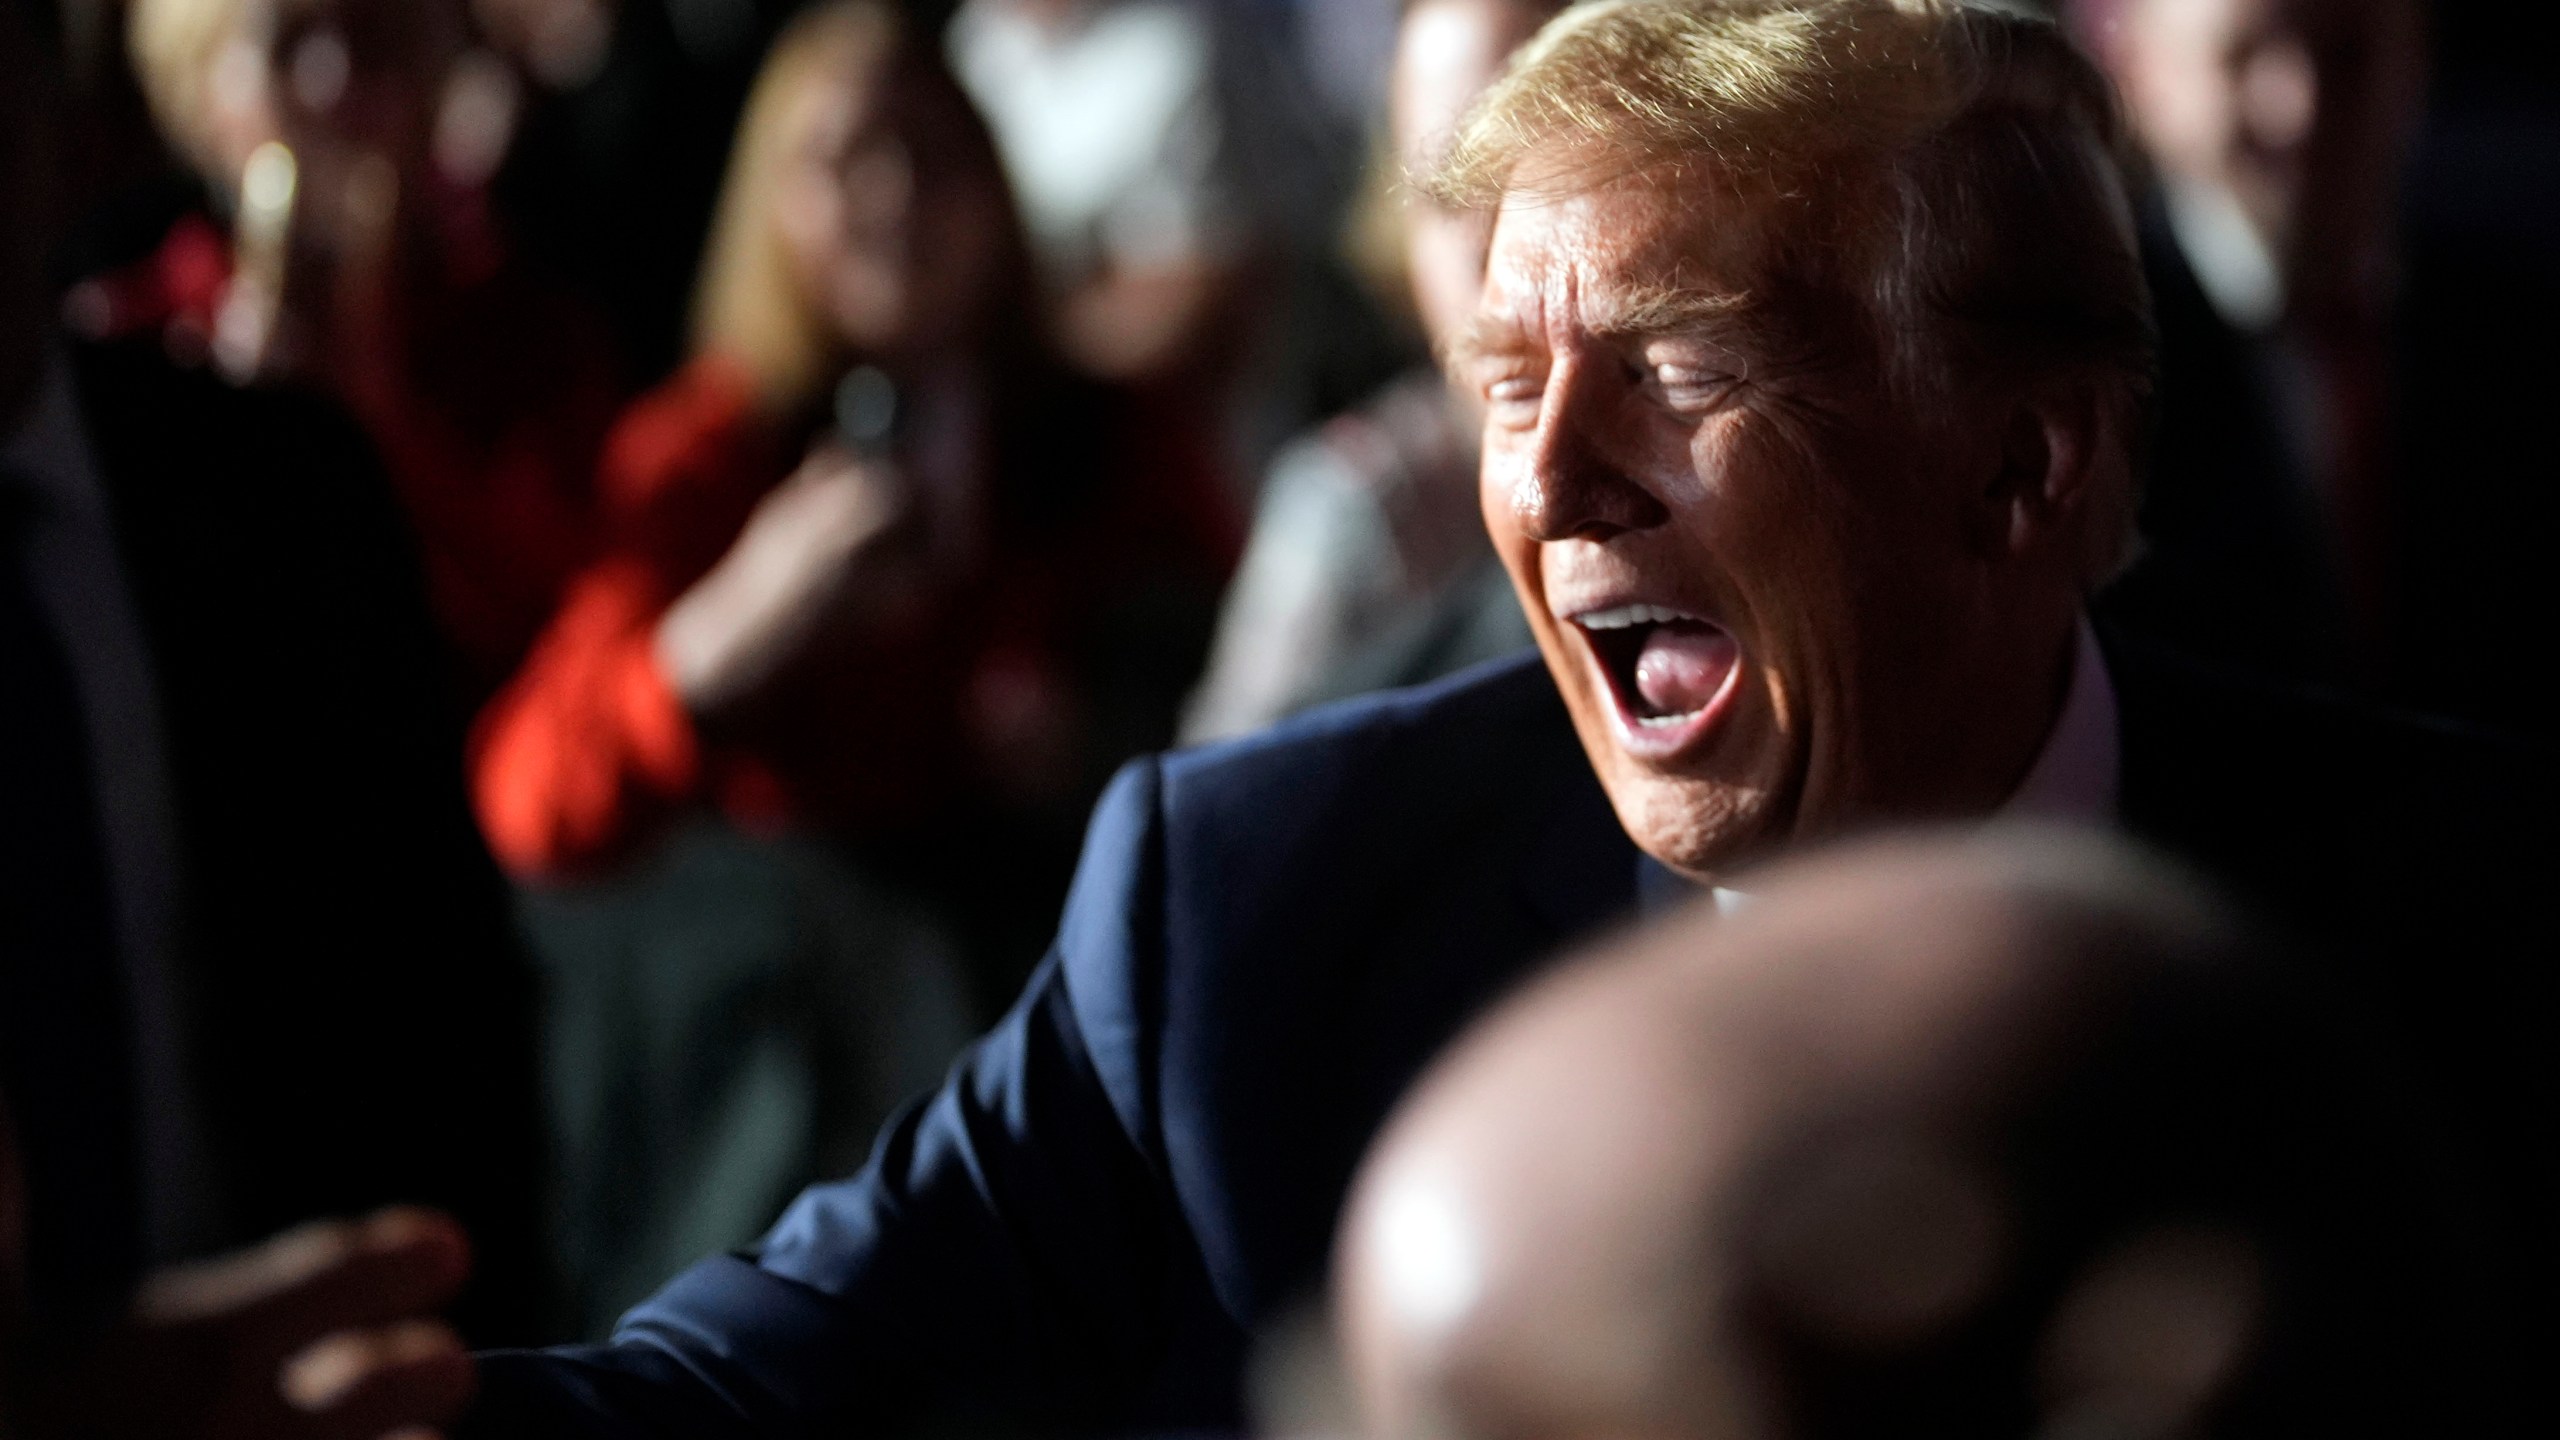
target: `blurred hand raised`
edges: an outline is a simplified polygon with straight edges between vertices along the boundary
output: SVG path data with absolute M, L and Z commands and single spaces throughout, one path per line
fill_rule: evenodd
M 659 663 L 675 690 L 697 717 L 714 717 L 761 691 L 845 621 L 866 614 L 882 619 L 919 593 L 921 558 L 896 542 L 911 511 L 906 486 L 891 466 L 824 445 L 761 501 L 720 562 L 678 598 L 660 622 L 655 641 Z
M 159 1272 L 145 1280 L 129 1321 L 78 1363 L 57 1374 L 31 1377 L 28 1436 L 148 1440 L 423 1440 L 467 1405 L 474 1388 L 473 1366 L 457 1335 L 431 1315 L 458 1292 L 470 1268 L 468 1243 L 458 1224 L 437 1212 L 393 1207 L 356 1222 L 321 1222 L 295 1229 L 248 1250 Z

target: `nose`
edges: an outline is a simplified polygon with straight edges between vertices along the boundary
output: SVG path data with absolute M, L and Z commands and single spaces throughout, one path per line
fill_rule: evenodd
M 1599 539 L 1660 526 L 1669 518 L 1665 506 L 1611 454 L 1616 395 L 1599 368 L 1577 361 L 1552 370 L 1536 431 L 1511 488 L 1509 502 L 1523 535 L 1542 543 L 1570 539 Z

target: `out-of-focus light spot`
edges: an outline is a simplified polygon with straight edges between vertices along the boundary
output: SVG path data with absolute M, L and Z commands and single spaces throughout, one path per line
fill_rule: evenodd
M 446 85 L 436 117 L 431 150 L 438 170 L 458 187 L 476 187 L 490 182 L 504 159 L 515 130 L 521 103 L 520 87 L 502 62 L 485 52 L 474 52 L 456 64 Z
M 292 151 L 282 143 L 270 141 L 259 146 L 250 156 L 243 169 L 241 195 L 245 224 L 252 217 L 265 221 L 289 213 L 298 180 L 298 169 Z
M 258 378 L 265 367 L 278 317 L 278 307 L 272 289 L 245 276 L 230 287 L 217 311 L 207 349 L 218 371 L 234 383 L 248 384 Z
M 333 110 L 344 96 L 352 71 L 351 57 L 345 41 L 335 30 L 321 29 L 304 38 L 295 46 L 290 63 L 290 84 L 296 101 L 305 109 L 318 115 Z
M 1430 1175 L 1409 1173 L 1396 1178 L 1381 1201 L 1372 1244 L 1382 1295 L 1390 1307 L 1409 1323 L 1432 1332 L 1456 1321 L 1476 1299 L 1483 1282 L 1478 1243 L 1464 1206 L 1446 1184 Z
M 2251 140 L 2266 150 L 2279 153 L 2291 152 L 2309 140 L 2316 121 L 2319 102 L 2317 69 L 2306 46 L 2291 39 L 2261 46 L 2242 64 L 2236 87 L 2236 103 Z
M 258 103 L 265 70 L 264 58 L 257 46 L 244 39 L 235 39 L 224 45 L 211 67 L 208 83 L 211 103 L 217 113 L 238 118 L 252 113 Z
M 400 184 L 397 169 L 388 158 L 376 152 L 366 152 L 349 167 L 341 198 L 344 216 L 352 234 L 363 245 L 378 245 L 389 229 L 398 207 Z
M 843 441 L 858 454 L 871 455 L 886 453 L 898 418 L 899 398 L 896 386 L 886 373 L 874 366 L 856 366 L 838 383 L 833 400 L 834 417 Z
M 114 332 L 116 310 L 112 293 L 104 283 L 91 279 L 76 283 L 65 293 L 61 305 L 61 320 L 66 329 L 83 339 L 94 341 L 106 339 Z
M 612 34 L 612 18 L 605 6 L 585 0 L 552 0 L 533 6 L 534 17 L 525 58 L 541 83 L 555 90 L 568 90 L 584 84 L 600 71 L 607 56 Z

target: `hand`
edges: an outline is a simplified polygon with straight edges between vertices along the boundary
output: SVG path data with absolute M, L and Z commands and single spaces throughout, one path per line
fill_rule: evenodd
M 469 1269 L 468 1243 L 456 1223 L 433 1211 L 393 1207 L 356 1222 L 323 1222 L 298 1228 L 245 1251 L 160 1272 L 145 1280 L 129 1321 L 91 1352 L 58 1373 L 29 1377 L 24 1433 L 32 1440 L 78 1437 L 125 1440 L 426 1440 L 467 1405 L 475 1386 L 472 1362 L 454 1333 L 431 1315 L 457 1293 Z
M 910 510 L 903 485 L 893 469 L 829 446 L 814 452 L 797 471 L 763 499 L 720 561 L 673 603 L 657 628 L 655 643 L 660 668 L 697 718 L 716 717 L 762 691 L 854 611 L 892 607 L 910 579 L 893 537 Z

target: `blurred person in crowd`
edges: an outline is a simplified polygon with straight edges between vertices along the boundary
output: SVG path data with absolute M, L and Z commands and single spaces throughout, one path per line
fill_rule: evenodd
M 129 36 L 134 62 L 165 132 L 205 184 L 222 227 L 197 210 L 180 217 L 148 259 L 77 286 L 68 304 L 75 325 L 100 338 L 158 330 L 173 349 L 202 354 L 234 382 L 294 381 L 333 395 L 358 418 L 382 453 L 418 533 L 436 609 L 459 659 L 461 692 L 476 702 L 514 668 L 568 573 L 589 558 L 593 541 L 592 470 L 622 393 L 604 330 L 568 290 L 510 247 L 488 188 L 509 146 L 522 93 L 507 69 L 475 43 L 461 0 L 352 5 L 335 0 L 136 0 Z
M 42 261 L 58 222 L 62 67 L 54 15 L 18 0 L 0 5 L 0 373 L 0 874 L 0 1423 L 13 1437 L 293 1435 L 367 1437 L 452 1416 L 472 1384 L 461 1341 L 433 1316 L 462 1288 L 469 1256 L 453 1219 L 409 1209 L 216 1254 L 238 1234 L 407 1182 L 462 1203 L 516 1267 L 530 1266 L 529 1162 L 506 1016 L 475 980 L 504 953 L 503 928 L 437 846 L 470 836 L 414 802 L 415 783 L 376 770 L 405 751 L 402 723 L 384 724 L 356 668 L 345 691 L 301 712 L 267 713 L 263 702 L 316 696 L 209 695 L 189 665 L 209 657 L 232 662 L 225 685 L 255 686 L 265 659 L 309 660 L 289 635 L 247 635 L 214 657 L 156 607 L 174 583 L 221 621 L 242 611 L 151 542 L 150 526 L 180 518 L 141 480 L 236 481 L 243 461 L 237 434 L 191 426 L 185 467 L 164 451 L 160 474 L 136 476 L 132 448 L 84 438 L 198 419 L 49 336 L 52 292 Z M 415 828 L 388 844 L 365 823 L 296 839 L 359 851 L 351 865 L 284 844 L 262 827 L 332 819 L 311 801 L 313 763 L 391 825 Z M 218 523 L 188 536 L 222 563 L 258 567 L 284 559 Z M 262 807 L 245 810 L 202 767 L 206 743 L 244 769 Z M 229 727 L 236 718 L 297 734 L 296 756 Z M 314 716 L 382 759 L 298 734 Z M 309 587 L 302 599 L 367 607 L 362 589 Z M 413 879 L 436 887 L 436 909 L 401 904 Z M 290 585 L 308 575 L 276 562 L 256 583 Z M 532 1286 L 481 1292 L 522 1311 Z M 279 464 L 269 482 L 290 489 L 303 477 Z M 277 887 L 320 890 L 278 905 Z M 415 870 L 383 883 L 371 867 Z M 486 939 L 487 954 L 443 947 Z M 457 1014 L 440 985 L 471 1003 Z
M 684 358 L 686 309 L 740 111 L 769 41 L 800 4 L 787 0 L 473 0 L 472 12 L 489 44 L 513 64 L 528 91 L 519 133 L 496 182 L 497 201 L 513 236 L 549 270 L 575 285 L 610 322 L 626 373 L 648 384 L 662 378 Z
M 1472 1030 L 1417 1084 L 1363 1164 L 1336 1253 L 1334 1311 L 1363 1436 L 1378 1439 L 1635 1434 L 1661 1437 L 2402 1434 L 2448 1432 L 2522 1378 L 2472 1289 L 2483 1266 L 2378 1056 L 2351 1024 L 2182 878 L 2097 838 L 2029 830 L 1877 841 L 1755 876 L 1752 907 L 1736 917 L 1693 908 L 1537 983 Z
M 1427 366 L 1405 373 L 1365 403 L 1282 451 L 1264 487 L 1246 557 L 1226 600 L 1210 667 L 1185 714 L 1184 739 L 1195 742 L 1247 732 L 1313 703 L 1376 689 L 1419 683 L 1531 644 L 1507 580 L 1486 544 L 1475 498 L 1477 406 Z M 1402 12 L 1389 89 L 1390 162 L 1401 176 L 1427 173 L 1470 102 L 1495 78 L 1507 57 L 1560 7 L 1552 0 L 1416 0 Z M 1397 181 L 1397 239 L 1414 310 L 1435 357 L 1459 337 L 1480 289 L 1490 228 L 1484 215 L 1448 211 Z
M 449 1207 L 474 1232 L 486 1263 L 461 1315 L 475 1337 L 545 1334 L 530 980 L 511 938 L 502 883 L 473 829 L 455 761 L 461 743 L 419 577 L 391 495 L 363 442 L 331 409 L 285 393 L 242 392 L 171 362 L 152 338 L 100 344 L 57 333 L 47 255 L 61 234 L 61 58 L 52 39 L 12 35 L 0 311 L 0 969 L 0 1087 L 10 1092 L 31 1181 L 32 1300 L 71 1331 L 117 1310 L 138 1274 L 246 1242 L 302 1220 L 413 1199 Z
M 1116 393 L 1067 375 L 1041 347 L 1005 183 L 968 102 L 886 6 L 837 4 L 796 25 L 770 62 L 748 114 L 700 297 L 697 360 L 623 417 L 599 475 L 609 537 L 601 556 L 572 580 L 528 659 L 480 720 L 473 767 L 481 813 L 507 865 L 525 877 L 573 876 L 611 862 L 683 804 L 706 798 L 744 823 L 900 828 L 968 809 L 975 794 L 1045 806 L 1097 783 L 1120 753 L 1157 736 L 1197 652 L 1201 604 L 1228 564 L 1218 495 L 1130 420 Z
M 1084 374 L 1133 388 L 1167 436 L 1183 435 L 1216 463 L 1252 460 L 1269 446 L 1255 433 L 1300 404 L 1290 349 L 1312 343 L 1294 309 L 1311 301 L 1300 271 L 1333 209 L 1331 184 L 1298 94 L 1251 10 L 1197 0 L 961 0 L 946 35 L 952 68 L 988 121 L 1014 188 L 1060 352 Z M 1289 429 L 1304 421 L 1301 410 L 1280 417 Z
M 1485 286 L 1459 361 L 1486 408 L 1482 509 L 1544 657 L 1323 710 L 1247 739 L 1133 764 L 1101 800 L 1053 947 L 1018 1002 L 933 1096 L 899 1116 L 860 1175 L 806 1192 L 752 1251 L 702 1261 L 630 1314 L 606 1347 L 483 1357 L 471 1434 L 740 1435 L 859 1425 L 1155 1431 L 1236 1426 L 1246 1337 L 1319 1283 L 1351 1169 L 1388 1108 L 1446 1038 L 1559 947 L 1644 907 L 1702 894 L 1730 909 L 1752 862 L 1876 825 L 2000 815 L 2119 827 L 2180 858 L 2325 947 L 2320 982 L 2389 1016 L 2427 1118 L 2482 1189 L 2473 1224 L 2512 1253 L 2513 1320 L 2550 1284 L 2552 996 L 2538 883 L 2551 847 L 2525 820 L 2549 802 L 2548 770 L 2484 741 L 2201 670 L 2087 623 L 2086 598 L 2129 548 L 2149 324 L 2104 79 L 2051 26 L 2004 7 L 1914 0 L 1615 0 L 1566 10 L 1487 93 L 1432 183 L 1437 195 L 1495 215 Z
M 730 986 L 816 984 L 776 1013 L 790 1025 L 869 1003 L 856 1051 L 902 1061 L 877 1076 L 817 1078 L 812 1123 L 837 1139 L 754 1184 L 716 1179 L 733 1233 L 681 1236 L 695 1254 L 744 1242 L 818 1163 L 846 1166 L 892 1103 L 940 1074 L 973 1007 L 949 994 L 958 956 L 1019 953 L 1054 912 L 1083 808 L 1121 758 L 1168 739 L 1174 705 L 1195 672 L 1227 555 L 1218 485 L 1140 425 L 1122 393 L 1070 376 L 1042 346 L 1012 204 L 986 132 L 932 50 L 884 3 L 837 3 L 807 13 L 784 34 L 749 105 L 699 297 L 698 356 L 618 423 L 598 480 L 603 541 L 476 730 L 471 769 L 483 825 L 510 870 L 552 892 L 537 905 L 568 926 L 604 998 L 660 983 L 656 1006 L 688 1023 L 731 1024 Z M 787 937 L 851 926 L 822 983 L 770 948 L 777 924 Z M 663 948 L 670 924 L 698 951 L 685 968 L 636 966 L 630 950 Z M 632 1181 L 603 1175 L 600 1208 L 630 1213 Z M 739 921 L 724 937 L 684 911 L 712 904 Z M 580 900 L 559 886 L 638 866 Z M 680 1061 L 698 1071 L 735 1058 L 708 1044 Z M 603 1045 L 592 1068 L 633 1064 Z
M 2075 18 L 2116 81 L 2154 181 L 2145 205 L 2146 253 L 2162 329 L 2162 396 L 2143 526 L 2149 550 L 2110 602 L 2127 616 L 2191 648 L 2298 675 L 2381 682 L 2389 665 L 2390 419 L 2387 330 L 2397 280 L 2400 179 L 2424 94 L 2424 38 L 2415 0 L 2084 0 Z
M 2549 714 L 2514 661 L 2547 631 L 2551 610 L 2538 574 L 2552 535 L 2548 448 L 2538 430 L 2538 398 L 2560 379 L 2560 360 L 2541 339 L 2560 304 L 2547 236 L 2521 202 L 2542 170 L 2530 131 L 2501 140 L 2498 155 L 2465 154 L 2443 107 L 2428 114 L 2428 17 L 2413 0 L 2080 0 L 2073 18 L 2116 79 L 2152 177 L 2142 222 L 2162 333 L 2162 393 L 2144 527 L 2150 551 L 2109 601 L 2119 615 L 2201 652 L 2374 689 L 2420 706 L 2547 734 Z M 2498 217 L 2451 212 L 2445 198 L 2485 186 Z

